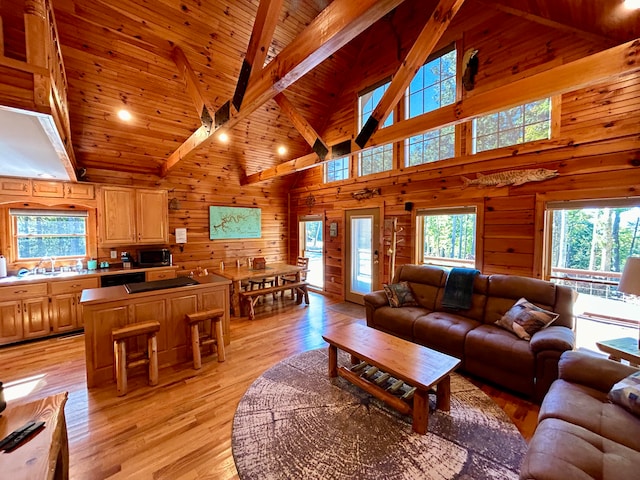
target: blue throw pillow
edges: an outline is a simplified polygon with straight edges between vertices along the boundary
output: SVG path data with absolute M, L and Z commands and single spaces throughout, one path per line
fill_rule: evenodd
M 382 285 L 389 301 L 390 306 L 396 308 L 406 306 L 417 306 L 418 304 L 415 298 L 408 282 L 404 281 L 394 284 Z

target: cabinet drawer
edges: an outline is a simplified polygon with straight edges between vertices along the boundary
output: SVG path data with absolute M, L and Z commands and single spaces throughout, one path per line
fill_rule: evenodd
M 47 287 L 47 283 L 37 283 L 33 284 L 24 284 L 4 287 L 0 287 L 0 300 L 10 300 L 21 299 L 27 297 L 48 296 Z
M 169 270 L 165 270 L 153 271 L 146 271 L 146 281 L 150 281 L 166 279 L 176 278 L 176 271 L 173 269 Z
M 99 286 L 98 278 L 92 277 L 94 278 L 78 278 L 71 280 L 57 281 L 51 282 L 51 294 L 55 295 L 80 292 L 85 289 L 98 288 Z

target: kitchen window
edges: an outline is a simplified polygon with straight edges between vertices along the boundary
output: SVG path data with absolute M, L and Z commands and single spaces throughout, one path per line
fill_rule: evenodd
M 87 257 L 88 232 L 87 223 L 88 211 L 61 210 L 9 209 L 9 213 L 12 224 L 14 255 L 14 261 L 39 259 L 46 257 Z

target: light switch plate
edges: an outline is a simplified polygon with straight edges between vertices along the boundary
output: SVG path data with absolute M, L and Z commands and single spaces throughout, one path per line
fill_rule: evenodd
M 110 253 L 110 258 L 113 259 L 117 259 L 117 250 L 111 250 Z

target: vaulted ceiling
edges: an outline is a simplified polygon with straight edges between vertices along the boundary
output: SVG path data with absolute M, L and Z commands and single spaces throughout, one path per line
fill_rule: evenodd
M 199 89 L 209 105 L 217 110 L 233 97 L 258 12 L 259 0 L 204 1 L 200 0 L 52 0 L 69 84 L 68 96 L 72 137 L 78 167 L 93 171 L 105 170 L 158 175 L 169 157 L 200 127 L 200 113 L 172 56 L 175 46 L 181 49 L 196 77 Z M 228 144 L 213 141 L 200 148 L 193 157 L 177 164 L 173 172 L 191 175 L 198 170 L 212 170 L 211 175 L 234 180 L 313 152 L 290 118 L 274 100 L 269 100 L 233 126 Z M 467 0 L 458 15 L 471 15 L 479 10 L 512 15 L 614 45 L 640 37 L 640 13 L 622 12 L 621 0 Z M 366 54 L 371 35 L 363 32 L 286 89 L 285 93 L 296 111 L 321 135 L 331 118 L 333 106 L 348 82 L 360 81 L 365 72 L 353 71 L 358 59 Z M 284 0 L 266 57 L 268 63 L 287 46 L 295 45 L 296 39 L 332 1 L 328 0 Z M 9 5 L 0 1 L 5 32 L 10 32 L 15 12 L 21 12 L 23 0 L 11 0 Z M 420 8 L 430 12 L 438 2 L 434 0 L 406 0 L 398 8 Z M 127 108 L 133 116 L 127 123 L 117 118 L 117 111 Z M 7 44 L 5 50 L 19 56 L 21 48 Z M 282 155 L 276 151 L 281 144 L 288 150 Z

